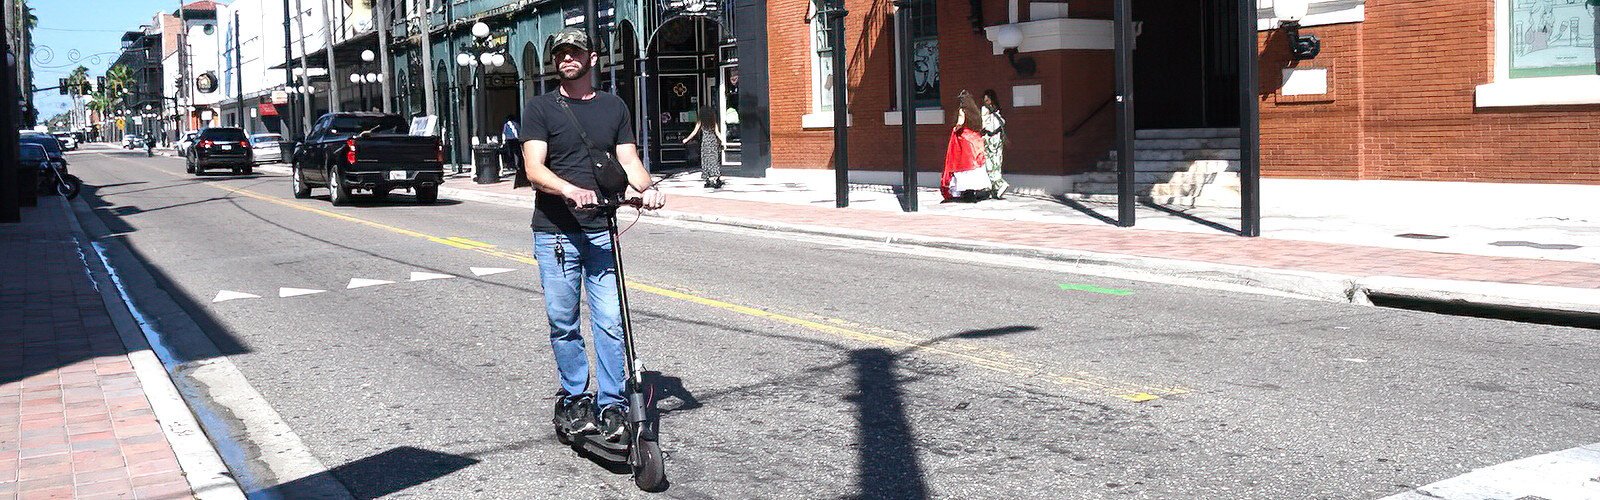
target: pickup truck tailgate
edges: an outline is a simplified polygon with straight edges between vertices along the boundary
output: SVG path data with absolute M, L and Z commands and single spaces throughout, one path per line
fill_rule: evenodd
M 358 164 L 376 163 L 410 165 L 423 163 L 439 164 L 439 144 L 437 138 L 424 136 L 392 135 L 382 135 L 355 139 L 355 143 L 358 151 L 357 160 Z

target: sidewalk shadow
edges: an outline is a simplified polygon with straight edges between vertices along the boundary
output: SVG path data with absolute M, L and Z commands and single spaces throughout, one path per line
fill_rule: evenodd
M 401 446 L 333 468 L 318 474 L 298 479 L 250 494 L 251 498 L 263 497 L 292 499 L 318 497 L 324 494 L 323 487 L 329 479 L 342 483 L 355 499 L 372 499 L 388 496 L 445 476 L 479 463 L 478 459 L 407 446 Z
M 1144 201 L 1140 205 L 1192 222 L 1223 232 L 1235 235 L 1243 235 L 1242 230 L 1196 216 L 1192 214 L 1161 205 L 1152 202 Z

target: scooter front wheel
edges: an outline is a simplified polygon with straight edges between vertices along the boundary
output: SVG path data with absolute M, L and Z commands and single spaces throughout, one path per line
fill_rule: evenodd
M 664 491 L 668 485 L 663 455 L 658 441 L 642 439 L 637 436 L 630 451 L 630 460 L 633 470 L 634 479 L 637 487 L 648 492 L 657 492 Z

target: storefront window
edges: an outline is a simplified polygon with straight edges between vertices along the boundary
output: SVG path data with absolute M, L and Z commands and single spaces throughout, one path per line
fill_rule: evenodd
M 1597 74 L 1596 13 L 1600 6 L 1591 5 L 1587 0 L 1509 0 L 1509 22 L 1511 29 L 1504 34 L 1510 37 L 1509 72 L 1510 78 L 1525 78 Z
M 913 90 L 912 100 L 914 108 L 936 108 L 940 105 L 939 98 L 940 73 L 939 68 L 939 43 L 937 26 L 936 3 L 932 0 L 913 0 L 910 18 L 911 56 L 911 86 Z M 896 91 L 889 109 L 894 110 L 899 108 L 899 86 L 895 85 Z M 896 23 L 896 50 L 900 45 L 899 37 L 908 35 L 900 32 Z M 897 62 L 895 70 L 896 81 L 900 81 L 902 71 Z
M 937 107 L 939 103 L 939 44 L 937 27 L 936 4 L 934 0 L 914 0 L 911 17 L 912 55 L 912 80 L 914 91 L 913 100 L 916 107 Z
M 811 15 L 808 21 L 811 33 L 812 57 L 812 66 L 813 112 L 831 112 L 833 108 L 832 86 L 833 82 L 832 30 L 831 21 L 825 14 L 825 0 L 811 1 Z

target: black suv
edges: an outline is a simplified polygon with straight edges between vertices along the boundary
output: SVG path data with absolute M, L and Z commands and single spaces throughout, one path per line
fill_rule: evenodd
M 202 129 L 193 146 L 188 149 L 186 156 L 187 172 L 198 175 L 211 168 L 230 168 L 234 174 L 248 174 L 253 172 L 253 156 L 247 135 L 241 128 L 228 128 L 214 127 Z

